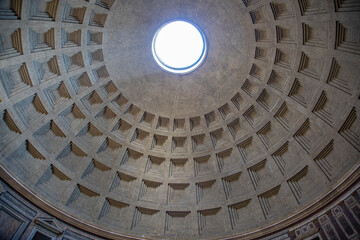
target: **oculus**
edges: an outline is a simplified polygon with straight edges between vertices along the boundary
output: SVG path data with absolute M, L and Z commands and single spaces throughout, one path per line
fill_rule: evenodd
M 169 72 L 177 74 L 184 74 L 189 73 L 198 68 L 205 59 L 207 48 L 205 36 L 198 26 L 184 20 L 175 20 L 162 25 L 155 34 L 152 43 L 152 53 L 155 60 L 160 67 Z

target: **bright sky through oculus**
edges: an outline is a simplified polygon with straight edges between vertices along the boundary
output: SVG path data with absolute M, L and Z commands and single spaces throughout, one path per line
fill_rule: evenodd
M 185 21 L 173 21 L 163 26 L 156 34 L 153 41 L 153 55 L 158 64 L 166 70 L 175 73 L 183 74 L 195 70 L 201 63 L 205 56 L 206 46 L 205 38 L 198 28 L 191 24 Z

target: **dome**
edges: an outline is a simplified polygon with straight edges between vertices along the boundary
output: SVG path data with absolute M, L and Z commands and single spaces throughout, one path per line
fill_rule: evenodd
M 314 220 L 317 231 L 310 224 L 307 229 L 321 239 L 335 235 L 340 239 L 358 236 L 359 224 L 355 213 L 359 207 L 360 125 L 357 112 L 360 108 L 360 4 L 350 0 L 244 0 L 240 1 L 198 0 L 135 0 L 2 0 L 0 4 L 0 164 L 0 209 L 15 204 L 13 212 L 27 212 L 20 222 L 37 217 L 34 224 L 50 227 L 47 218 L 52 217 L 52 229 L 61 225 L 92 238 L 125 239 L 253 239 L 288 234 L 289 239 L 295 239 L 296 229 L 325 212 L 331 212 L 330 220 Z M 154 58 L 154 40 L 167 23 L 178 21 L 190 22 L 198 31 L 203 49 L 186 72 L 170 72 L 157 64 L 163 60 Z M 44 230 L 26 230 L 28 225 L 20 225 L 15 236 L 36 236 Z M 340 201 L 347 207 L 341 214 L 331 208 Z M 25 207 L 19 207 L 21 203 L 33 206 L 42 214 L 34 215 Z M 63 239 L 86 239 L 73 234 L 64 233 Z M 7 191 L 22 200 L 10 200 Z M 0 225 L 0 235 L 10 232 Z M 338 233 L 340 226 L 350 226 Z

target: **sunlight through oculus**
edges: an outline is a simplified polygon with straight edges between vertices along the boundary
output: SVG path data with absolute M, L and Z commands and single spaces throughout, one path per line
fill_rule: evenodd
M 204 35 L 199 28 L 190 23 L 185 21 L 177 20 L 163 25 L 156 33 L 153 39 L 152 46 L 152 52 L 155 60 L 164 70 L 178 74 L 185 74 L 193 71 L 200 66 L 204 59 L 206 54 L 206 41 Z

